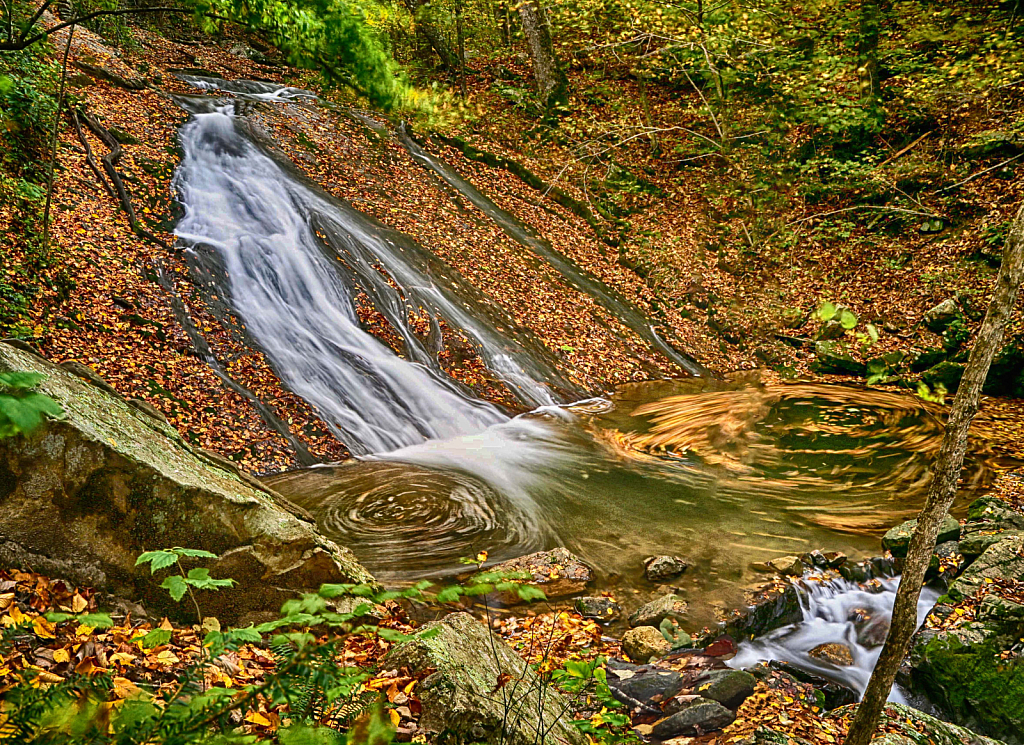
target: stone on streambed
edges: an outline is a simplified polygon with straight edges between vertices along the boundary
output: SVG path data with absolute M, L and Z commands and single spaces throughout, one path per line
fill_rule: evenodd
M 549 599 L 577 594 L 584 590 L 593 577 L 593 570 L 578 557 L 565 548 L 561 547 L 547 551 L 541 551 L 504 562 L 488 568 L 487 572 L 528 573 L 531 577 L 530 583 L 538 586 Z M 503 601 L 507 600 L 511 605 L 519 600 L 509 595 L 508 599 L 503 596 Z
M 850 648 L 844 644 L 836 643 L 824 643 L 817 646 L 808 651 L 808 655 L 812 657 L 829 663 L 836 666 L 843 667 L 853 666 L 854 660 Z
M 645 573 L 646 579 L 653 582 L 659 582 L 676 578 L 685 572 L 688 567 L 688 563 L 676 556 L 663 555 L 649 557 L 644 561 Z
M 880 729 L 889 730 L 890 735 L 908 739 L 915 743 L 927 743 L 931 745 L 1003 745 L 1003 743 L 957 725 L 939 719 L 906 705 L 892 702 L 887 702 L 880 719 Z M 837 708 L 827 715 L 831 718 L 852 718 L 858 705 L 854 704 Z M 871 742 L 878 743 L 881 738 L 875 738 Z
M 683 686 L 683 676 L 678 672 L 649 665 L 635 665 L 615 660 L 609 660 L 607 664 L 607 673 L 606 677 L 609 688 L 616 699 L 633 709 L 649 707 L 653 709 L 679 693 Z
M 808 567 L 800 558 L 796 556 L 789 555 L 772 559 L 767 562 L 767 566 L 776 572 L 785 576 L 801 576 Z
M 671 645 L 658 628 L 646 625 L 630 629 L 623 634 L 621 641 L 622 650 L 635 662 L 642 663 L 647 663 L 653 658 L 663 656 L 671 651 Z
M 415 639 L 397 646 L 381 662 L 382 671 L 403 670 L 414 676 L 431 670 L 417 689 L 422 708 L 419 725 L 429 732 L 452 737 L 454 742 L 504 743 L 508 745 L 532 745 L 539 742 L 585 745 L 587 738 L 569 723 L 573 718 L 570 700 L 542 683 L 535 672 L 508 646 L 468 613 L 455 613 L 424 627 L 429 637 Z
M 750 603 L 748 607 L 736 610 L 729 616 L 724 625 L 723 632 L 738 639 L 758 637 L 774 629 L 800 621 L 802 617 L 798 592 L 792 584 L 787 583 L 783 586 L 769 586 L 754 593 L 749 597 Z
M 957 601 L 973 595 L 986 584 L 996 580 L 1021 581 L 1024 577 L 1024 535 L 1012 535 L 1003 538 L 989 547 L 953 582 L 948 592 L 949 596 Z
M 169 425 L 129 404 L 83 365 L 58 366 L 6 344 L 0 344 L 0 372 L 23 371 L 46 375 L 38 389 L 58 402 L 66 413 L 63 420 L 50 420 L 30 435 L 0 439 L 0 563 L 63 578 L 175 612 L 146 567 L 136 568 L 135 559 L 142 551 L 174 546 L 206 549 L 222 556 L 209 565 L 214 577 L 234 577 L 238 586 L 203 597 L 203 613 L 231 623 L 250 612 L 278 613 L 283 601 L 301 591 L 315 591 L 322 583 L 373 583 L 373 578 L 347 550 L 322 537 L 302 513 L 270 490 L 256 487 L 189 444 Z
M 621 612 L 621 608 L 613 598 L 601 596 L 589 596 L 576 599 L 575 606 L 578 612 L 586 618 L 592 619 L 607 623 L 617 618 Z
M 723 728 L 735 720 L 735 714 L 720 703 L 701 697 L 697 697 L 680 710 L 655 724 L 651 734 L 657 740 L 667 740 L 675 737 L 700 735 Z
M 912 535 L 917 526 L 918 521 L 914 518 L 890 529 L 884 536 L 882 540 L 882 547 L 897 557 L 905 557 L 907 552 Z M 936 543 L 940 544 L 950 541 L 956 541 L 960 538 L 961 527 L 958 521 L 951 516 L 947 515 L 941 524 Z
M 686 602 L 674 594 L 668 594 L 642 606 L 629 616 L 629 627 L 651 626 L 658 627 L 665 618 L 672 618 L 678 620 L 684 618 L 688 607 Z
M 734 710 L 748 697 L 753 693 L 757 678 L 745 670 L 721 669 L 707 672 L 708 679 L 698 684 L 695 692 L 704 698 L 718 702 L 730 709 Z

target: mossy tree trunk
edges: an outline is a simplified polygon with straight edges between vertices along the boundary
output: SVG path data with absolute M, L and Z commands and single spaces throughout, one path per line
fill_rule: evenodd
M 416 22 L 416 28 L 437 55 L 443 68 L 450 72 L 456 72 L 460 70 L 459 59 L 441 30 L 434 23 L 430 17 L 430 8 L 427 0 L 403 0 L 404 4 Z
M 556 56 L 550 31 L 550 24 L 546 8 L 540 4 L 540 0 L 522 0 L 518 6 L 523 30 L 528 46 L 539 96 L 543 106 L 547 109 L 566 101 L 568 90 L 567 79 Z
M 896 596 L 889 633 L 869 683 L 845 741 L 845 745 L 869 745 L 898 670 L 908 651 L 917 623 L 917 605 L 925 574 L 930 562 L 939 529 L 955 497 L 965 454 L 969 427 L 978 409 L 982 387 L 1013 310 L 1016 296 L 1024 276 L 1024 205 L 1011 224 L 1001 267 L 987 313 L 980 329 L 959 388 L 953 402 L 942 445 L 934 467 L 934 474 L 926 502 L 918 518 L 918 524 L 910 542 L 901 580 Z

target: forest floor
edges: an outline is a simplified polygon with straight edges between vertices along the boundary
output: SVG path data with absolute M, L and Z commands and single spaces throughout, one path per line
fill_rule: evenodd
M 692 169 L 681 183 L 676 168 L 641 152 L 623 148 L 616 162 L 643 176 L 644 189 L 603 196 L 627 209 L 630 228 L 613 248 L 585 222 L 509 172 L 466 159 L 453 148 L 431 140 L 427 146 L 582 268 L 656 319 L 665 335 L 715 373 L 762 367 L 772 376 L 812 378 L 814 310 L 823 299 L 846 304 L 881 331 L 869 354 L 941 346 L 942 339 L 919 324 L 924 311 L 944 298 L 955 297 L 976 310 L 983 309 L 993 269 L 977 259 L 986 226 L 1009 215 L 1020 196 L 1020 180 L 978 179 L 969 198 L 988 205 L 984 217 L 955 230 L 926 236 L 909 227 L 896 236 L 870 232 L 859 221 L 842 240 L 809 220 L 803 238 L 784 250 L 767 241 L 755 249 L 715 239 L 715 178 L 726 184 L 733 175 L 717 166 Z M 246 341 L 238 320 L 212 312 L 194 285 L 183 253 L 138 237 L 86 163 L 82 142 L 69 122 L 61 130 L 54 198 L 56 257 L 20 333 L 55 362 L 71 358 L 87 363 L 126 396 L 143 398 L 158 408 L 192 443 L 219 452 L 258 474 L 345 456 L 346 452 L 309 406 L 282 386 L 265 356 Z M 619 383 L 681 374 L 678 369 L 547 266 L 509 239 L 498 227 L 415 162 L 393 138 L 384 138 L 345 111 L 302 104 L 260 104 L 254 118 L 303 172 L 327 190 L 388 226 L 414 237 L 464 276 L 517 323 L 532 330 L 557 357 L 572 381 L 597 394 Z M 173 245 L 172 174 L 179 157 L 175 132 L 186 116 L 166 93 L 196 93 L 170 71 L 189 67 L 226 77 L 283 81 L 288 69 L 257 64 L 229 51 L 240 39 L 226 38 L 217 43 L 136 29 L 133 48 L 117 52 L 83 29 L 72 44 L 71 63 L 94 65 L 131 80 L 146 72 L 150 87 L 131 91 L 100 75 L 72 74 L 71 87 L 78 107 L 90 112 L 123 142 L 119 167 L 141 219 L 165 244 Z M 470 76 L 473 114 L 456 122 L 454 134 L 487 151 L 516 160 L 598 212 L 592 169 L 570 146 L 533 137 L 527 111 L 509 105 L 494 91 L 496 79 L 479 72 Z M 470 345 L 450 334 L 444 356 L 448 372 L 484 398 L 511 405 L 507 391 L 489 375 Z M 364 327 L 394 345 L 395 335 L 371 306 L 359 303 Z M 666 94 L 653 103 L 685 123 L 693 114 L 679 97 Z M 18 276 L 25 252 L 15 239 L 7 251 L 10 275 Z M 510 55 L 492 69 L 525 75 L 520 59 Z M 83 134 L 97 158 L 107 150 L 87 128 Z M 210 349 L 205 357 L 194 352 L 196 338 Z M 1001 400 L 996 407 L 1007 414 L 1015 405 Z M 220 374 L 207 361 L 216 358 Z

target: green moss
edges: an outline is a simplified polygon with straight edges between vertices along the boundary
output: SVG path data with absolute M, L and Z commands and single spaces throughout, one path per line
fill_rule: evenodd
M 1024 738 L 1024 663 L 1019 659 L 1007 661 L 999 659 L 996 649 L 990 645 L 976 646 L 963 646 L 955 636 L 942 635 L 928 642 L 921 653 L 922 663 L 914 672 L 915 679 L 935 702 L 948 712 L 957 723 L 980 730 L 992 736 L 1012 741 Z

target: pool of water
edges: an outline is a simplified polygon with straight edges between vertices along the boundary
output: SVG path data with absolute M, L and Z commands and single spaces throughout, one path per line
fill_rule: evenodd
M 853 558 L 879 553 L 879 533 L 919 510 L 928 482 L 928 467 L 942 439 L 941 410 L 910 395 L 852 387 L 802 383 L 767 385 L 744 379 L 725 381 L 693 379 L 628 385 L 611 397 L 563 407 L 548 406 L 470 435 L 429 442 L 341 464 L 279 474 L 268 479 L 268 484 L 315 514 L 324 533 L 350 548 L 373 573 L 386 582 L 445 576 L 465 570 L 459 559 L 487 549 L 493 562 L 562 544 L 596 568 L 598 586 L 616 589 L 624 601 L 656 589 L 641 576 L 645 556 L 675 553 L 692 565 L 674 584 L 690 600 L 693 625 L 714 621 L 716 607 L 740 605 L 744 589 L 759 579 L 757 564 L 777 556 L 821 548 L 843 551 Z M 990 481 L 992 472 L 983 459 L 968 460 L 965 493 Z

